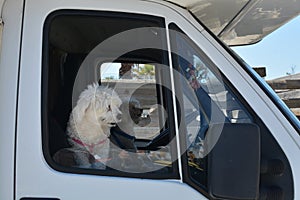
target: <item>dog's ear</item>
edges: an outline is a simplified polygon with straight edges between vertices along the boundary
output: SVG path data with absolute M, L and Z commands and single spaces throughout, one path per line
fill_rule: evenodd
M 95 95 L 96 91 L 99 86 L 97 83 L 92 84 L 88 85 L 87 89 L 84 90 L 80 95 L 76 105 L 72 111 L 73 119 L 77 123 L 81 121 L 86 113 L 88 109 L 91 105 L 93 103 L 93 99 Z
M 82 122 L 80 121 L 84 118 L 84 114 L 85 115 L 87 111 L 90 107 L 92 103 L 92 101 L 91 101 L 86 98 L 80 98 L 77 103 L 77 104 L 74 108 L 72 112 L 73 119 L 75 123 Z

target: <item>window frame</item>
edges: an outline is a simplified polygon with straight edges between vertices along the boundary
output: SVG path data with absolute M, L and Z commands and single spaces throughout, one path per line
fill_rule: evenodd
M 50 46 L 49 35 L 52 20 L 56 17 L 62 15 L 75 15 L 103 17 L 110 17 L 142 20 L 157 23 L 158 27 L 165 28 L 166 24 L 164 18 L 156 16 L 139 14 L 118 12 L 102 11 L 66 10 L 56 10 L 49 14 L 46 18 L 44 23 L 43 32 L 42 62 L 42 79 L 41 104 L 42 146 L 43 154 L 46 161 L 50 167 L 57 171 L 66 173 L 77 174 L 94 175 L 136 178 L 157 179 L 180 179 L 179 166 L 177 159 L 173 162 L 169 173 L 147 173 L 131 173 L 114 170 L 105 170 L 89 169 L 73 167 L 71 168 L 62 166 L 54 162 L 52 157 L 49 152 L 50 146 L 49 142 L 50 138 L 49 134 L 50 130 L 49 117 L 48 99 L 49 93 L 49 68 L 50 54 L 49 50 Z M 159 98 L 163 99 L 163 104 L 166 108 L 167 106 L 169 131 L 172 137 L 175 137 L 175 129 L 173 108 L 173 104 L 171 103 L 172 95 L 170 91 L 166 91 L 165 88 L 159 87 L 157 91 Z M 167 82 L 170 86 L 171 82 L 170 73 L 162 73 L 158 75 L 165 77 L 159 81 Z M 168 55 L 163 51 L 163 64 L 169 66 Z M 173 145 L 171 153 L 177 158 L 177 146 Z M 167 45 L 167 37 L 163 36 L 166 41 L 161 41 Z M 164 94 L 160 98 L 159 94 Z M 158 102 L 162 101 L 158 98 Z

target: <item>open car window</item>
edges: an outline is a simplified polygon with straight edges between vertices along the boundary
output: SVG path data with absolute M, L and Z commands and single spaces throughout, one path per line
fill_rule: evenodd
M 155 65 L 151 64 L 123 63 L 104 63 L 99 67 L 101 85 L 115 88 L 117 93 L 123 101 L 129 101 L 128 108 L 127 105 L 121 105 L 122 121 L 117 125 L 121 126 L 124 131 L 138 139 L 150 140 L 159 134 L 161 129 L 165 128 L 165 122 L 167 115 L 165 112 L 163 116 L 159 116 L 159 112 L 161 114 L 158 110 L 160 106 L 158 103 L 157 95 L 155 71 Z
M 171 91 L 164 85 L 170 85 L 170 79 L 168 71 L 168 57 L 165 50 L 167 46 L 164 19 L 157 17 L 131 14 L 108 12 L 68 11 L 62 10 L 50 14 L 46 20 L 44 29 L 43 64 L 43 150 L 47 161 L 54 169 L 69 173 L 73 173 L 152 178 L 178 178 L 177 154 L 175 143 L 170 141 L 175 137 Z M 150 48 L 148 42 L 157 48 Z

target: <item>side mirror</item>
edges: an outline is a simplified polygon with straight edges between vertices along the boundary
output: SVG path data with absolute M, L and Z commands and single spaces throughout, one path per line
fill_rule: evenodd
M 208 127 L 206 145 L 214 145 L 211 151 L 208 155 L 208 185 L 211 195 L 217 199 L 231 199 L 235 200 L 250 199 L 257 199 L 259 195 L 260 162 L 260 131 L 258 126 L 254 124 L 238 123 L 225 123 L 221 124 L 213 124 Z

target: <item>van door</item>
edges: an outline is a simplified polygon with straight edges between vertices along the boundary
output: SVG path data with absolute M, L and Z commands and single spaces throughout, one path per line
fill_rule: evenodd
M 164 15 L 172 15 L 171 11 L 162 9 L 158 4 L 143 2 L 129 2 L 86 1 L 82 2 L 66 1 L 44 1 L 28 0 L 25 5 L 23 32 L 18 111 L 16 175 L 16 199 L 28 200 L 33 199 L 62 199 L 66 200 L 107 198 L 114 199 L 182 199 L 188 196 L 191 199 L 206 199 L 202 194 L 182 183 L 178 158 L 176 129 L 171 81 L 166 27 Z M 102 102 L 105 92 L 113 89 L 122 101 L 122 105 L 114 103 L 92 110 L 97 113 L 103 110 L 109 113 L 119 109 L 118 114 L 122 114 L 118 124 L 110 124 L 111 131 L 106 133 L 110 140 L 110 153 L 104 156 L 96 153 L 95 146 L 100 147 L 106 140 L 94 142 L 91 146 L 77 134 L 90 134 L 94 129 L 87 133 L 78 131 L 77 127 L 82 127 L 81 121 L 72 126 L 73 109 L 81 109 L 85 113 L 96 104 L 80 108 L 78 99 L 82 98 L 81 92 L 92 88 L 102 92 L 97 101 Z M 107 120 L 108 115 L 99 114 L 84 127 L 97 126 Z M 149 8 L 158 12 L 159 16 L 149 12 Z

